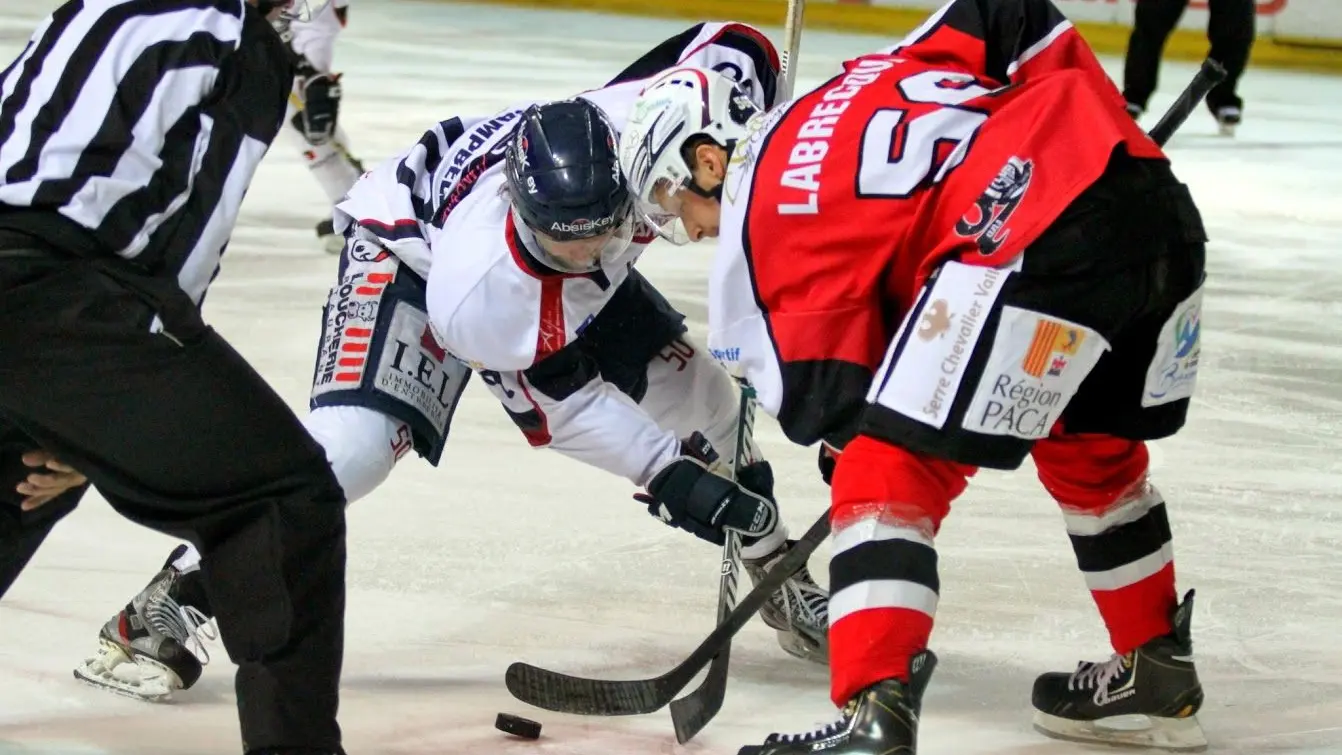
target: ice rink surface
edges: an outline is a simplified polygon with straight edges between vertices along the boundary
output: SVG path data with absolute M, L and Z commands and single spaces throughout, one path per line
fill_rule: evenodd
M 647 755 L 677 752 L 726 755 L 774 730 L 797 731 L 831 719 L 826 670 L 787 658 L 757 621 L 737 639 L 726 706 L 712 725 L 688 747 L 676 746 L 667 712 L 622 720 L 568 717 L 528 708 L 507 695 L 501 675 L 513 659 L 615 679 L 659 673 L 677 663 L 711 629 L 716 597 L 717 549 L 649 520 L 628 483 L 528 446 L 478 381 L 459 410 L 440 469 L 407 459 L 382 489 L 350 510 L 349 621 L 342 718 L 350 755 Z M 1214 754 L 1342 753 L 1342 122 L 1342 79 L 1253 69 L 1243 82 L 1247 118 L 1236 140 L 1218 138 L 1206 110 L 1199 110 L 1169 147 L 1177 172 L 1192 186 L 1211 233 L 1201 384 L 1188 430 L 1155 449 L 1155 478 L 1170 503 L 1181 588 L 1199 590 L 1193 629 L 1207 700 L 1202 716 Z M 1046 740 L 1029 729 L 1029 689 L 1035 674 L 1108 656 L 1107 638 L 1074 564 L 1060 516 L 1027 467 L 1014 475 L 982 473 L 946 523 L 940 537 L 942 596 L 933 646 L 942 660 L 925 702 L 920 752 L 930 755 L 1047 755 L 1098 750 Z M 99 626 L 146 582 L 175 543 L 121 519 L 94 495 L 56 531 L 0 607 L 0 755 L 210 755 L 239 752 L 230 666 L 220 645 L 201 682 L 171 705 L 146 705 L 78 685 L 70 669 L 92 649 Z M 601 83 L 685 23 L 385 0 L 359 0 L 337 56 L 347 91 L 343 119 L 358 155 L 371 164 L 408 146 L 429 123 L 456 114 L 485 114 L 519 99 L 564 97 Z M 321 304 L 336 270 L 309 230 L 324 212 L 322 197 L 289 142 L 279 144 L 258 174 L 220 277 L 207 300 L 207 316 L 300 412 L 305 410 Z M 810 450 L 790 446 L 763 417 L 757 434 L 773 459 L 786 519 L 800 533 L 827 505 Z M 709 246 L 652 249 L 639 264 L 702 331 Z M 846 56 L 875 49 L 888 40 L 807 31 L 800 60 L 801 86 L 820 82 Z M 53 0 L 5 0 L 0 15 L 0 62 L 14 55 Z M 545 723 L 540 742 L 513 741 L 491 728 L 496 711 L 520 713 Z M 1151 121 L 1191 76 L 1192 65 L 1167 63 Z M 825 582 L 826 551 L 812 565 Z

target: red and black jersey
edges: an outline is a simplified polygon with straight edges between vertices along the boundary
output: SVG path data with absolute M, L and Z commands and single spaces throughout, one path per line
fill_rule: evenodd
M 741 363 L 758 388 L 762 405 L 779 419 L 790 438 L 805 445 L 822 438 L 840 447 L 854 433 L 871 377 L 924 280 L 947 258 L 978 265 L 1007 266 L 1081 193 L 1100 177 L 1117 147 L 1139 158 L 1163 159 L 1163 153 L 1126 114 L 1122 97 L 1078 33 L 1049 0 L 952 0 L 897 46 L 846 62 L 840 75 L 766 116 L 750 139 L 736 148 L 724 188 L 721 244 L 710 293 L 710 342 L 720 358 Z

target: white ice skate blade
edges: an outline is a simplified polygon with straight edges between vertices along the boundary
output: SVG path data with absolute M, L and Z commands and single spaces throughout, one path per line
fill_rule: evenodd
M 1182 752 L 1198 752 L 1206 749 L 1208 745 L 1205 734 L 1195 716 L 1184 718 L 1167 718 L 1138 715 L 1115 716 L 1095 721 L 1074 721 L 1035 711 L 1033 724 L 1036 730 L 1049 737 L 1072 741 L 1105 744 L 1123 747 L 1154 748 Z
M 76 679 L 97 688 L 148 702 L 163 702 L 169 699 L 174 691 L 182 688 L 182 683 L 177 674 L 158 662 L 143 656 L 132 659 L 119 645 L 101 640 L 99 652 L 75 668 L 73 672 Z
M 1218 126 L 1219 135 L 1226 137 L 1232 137 L 1235 135 L 1237 124 L 1230 124 L 1220 123 Z

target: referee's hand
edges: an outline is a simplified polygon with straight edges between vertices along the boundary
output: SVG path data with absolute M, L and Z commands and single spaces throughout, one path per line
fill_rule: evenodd
M 87 484 L 87 478 L 71 467 L 57 460 L 49 451 L 32 451 L 23 454 L 22 461 L 26 466 L 43 471 L 30 473 L 27 478 L 16 486 L 17 492 L 26 496 L 21 505 L 22 510 L 31 511 L 43 505 L 69 490 Z

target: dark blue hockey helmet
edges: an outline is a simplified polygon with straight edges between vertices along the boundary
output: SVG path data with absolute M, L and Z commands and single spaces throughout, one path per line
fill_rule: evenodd
M 633 200 L 619 166 L 616 131 L 602 111 L 586 100 L 577 98 L 531 106 L 526 110 L 507 149 L 505 172 L 514 209 L 526 226 L 537 233 L 558 241 L 590 239 L 617 231 L 632 218 Z

